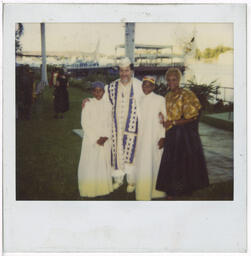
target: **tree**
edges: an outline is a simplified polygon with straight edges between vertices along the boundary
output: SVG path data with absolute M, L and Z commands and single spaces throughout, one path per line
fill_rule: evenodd
M 201 51 L 199 50 L 201 49 L 196 48 L 195 53 L 195 58 L 199 60 L 201 59 L 202 55 Z
M 199 60 L 202 58 L 207 59 L 216 58 L 216 60 L 219 56 L 219 55 L 228 51 L 232 51 L 234 49 L 230 47 L 226 47 L 224 46 L 220 45 L 214 48 L 207 48 L 203 51 L 199 51 L 201 50 L 197 48 L 195 51 L 195 58 Z
M 22 47 L 20 41 L 20 39 L 24 32 L 24 27 L 22 23 L 18 23 L 16 24 L 15 37 L 15 49 L 16 55 L 18 55 L 22 53 Z

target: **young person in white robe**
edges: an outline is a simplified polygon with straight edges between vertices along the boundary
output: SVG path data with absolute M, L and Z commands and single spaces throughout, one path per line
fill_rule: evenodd
M 111 123 L 112 125 L 111 116 L 111 105 L 103 98 L 104 92 L 104 83 L 97 81 L 92 84 L 92 92 L 93 96 L 82 110 L 81 119 L 81 123 L 83 130 L 83 139 L 80 160 L 78 170 L 78 179 L 80 195 L 82 197 L 94 197 L 106 195 L 113 191 L 111 171 L 111 165 L 110 161 L 111 157 L 111 134 L 112 130 Z
M 135 151 L 136 151 L 138 128 L 138 105 L 143 94 L 142 87 L 141 89 L 142 82 L 139 80 L 133 77 L 134 72 L 133 70 L 133 66 L 128 58 L 124 58 L 120 61 L 119 68 L 119 72 L 120 78 L 114 81 L 105 87 L 105 97 L 112 107 L 112 118 L 111 122 L 112 128 L 112 138 L 111 163 L 113 171 L 112 174 L 114 181 L 113 188 L 118 189 L 123 183 L 125 174 L 127 181 L 127 192 L 130 193 L 135 190 L 136 178 Z M 88 99 L 85 99 L 82 103 L 82 107 L 88 106 Z
M 161 198 L 166 197 L 166 193 L 161 191 L 156 190 L 156 183 L 164 144 L 165 136 L 165 128 L 163 127 L 161 118 L 166 117 L 166 109 L 165 98 L 154 93 L 155 85 L 155 79 L 151 76 L 145 76 L 143 79 L 142 89 L 144 93 L 139 105 L 139 124 L 138 141 L 136 153 L 137 156 L 136 161 L 136 200 L 150 200 L 153 198 Z

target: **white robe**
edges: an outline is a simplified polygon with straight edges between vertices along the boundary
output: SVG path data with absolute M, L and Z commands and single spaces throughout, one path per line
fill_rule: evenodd
M 84 135 L 82 145 L 80 160 L 78 170 L 78 178 L 80 195 L 87 197 L 94 197 L 108 194 L 113 191 L 112 185 L 111 166 L 111 146 L 110 142 L 111 134 L 111 126 L 112 122 L 111 117 L 111 104 L 102 98 L 101 101 L 93 98 L 88 103 L 82 111 L 81 118 L 81 123 Z M 103 146 L 98 145 L 97 140 L 101 137 L 108 137 L 108 139 Z
M 140 102 L 139 107 L 139 127 L 137 147 L 136 152 L 136 200 L 150 200 L 153 198 L 158 198 L 165 197 L 165 193 L 155 189 L 157 177 L 163 149 L 160 150 L 158 147 L 158 143 L 160 139 L 165 137 L 165 128 L 160 124 L 159 113 L 160 111 L 166 118 L 166 109 L 165 98 L 156 94 L 152 92 L 152 93 L 143 96 Z

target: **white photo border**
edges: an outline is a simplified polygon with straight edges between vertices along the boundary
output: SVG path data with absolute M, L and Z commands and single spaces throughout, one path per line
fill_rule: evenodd
M 107 4 L 4 4 L 4 28 L 3 55 L 4 61 L 3 80 L 3 191 L 4 251 L 9 252 L 118 252 L 245 252 L 247 247 L 246 242 L 246 180 L 247 176 L 246 153 L 246 116 L 246 6 L 242 4 L 209 4 L 205 5 L 195 4 L 190 5 L 160 4 L 153 5 Z M 17 22 L 29 23 L 84 22 L 165 22 L 234 23 L 234 166 L 234 201 L 165 201 L 147 202 L 57 201 L 15 201 L 15 194 L 15 49 L 15 26 Z

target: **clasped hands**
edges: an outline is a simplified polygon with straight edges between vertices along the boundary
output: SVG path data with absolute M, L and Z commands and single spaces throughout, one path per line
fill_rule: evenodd
M 160 112 L 159 113 L 159 117 L 161 125 L 162 124 L 164 128 L 168 128 L 173 125 L 173 121 L 167 120 L 165 121 L 164 115 Z

